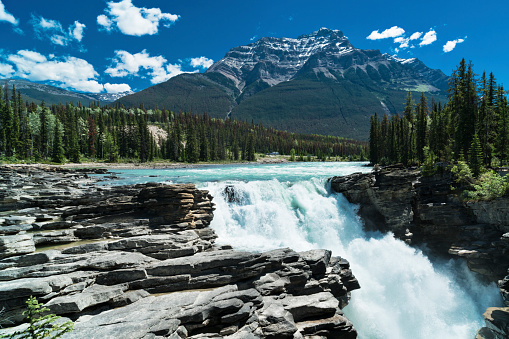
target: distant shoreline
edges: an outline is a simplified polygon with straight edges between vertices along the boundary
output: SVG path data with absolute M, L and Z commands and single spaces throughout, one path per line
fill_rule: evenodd
M 265 158 L 260 158 L 255 162 L 235 162 L 215 163 L 211 162 L 195 163 L 178 163 L 158 162 L 136 163 L 111 163 L 93 162 L 71 163 L 65 163 L 60 165 L 52 164 L 35 163 L 29 164 L 18 163 L 16 164 L 2 164 L 2 166 L 13 167 L 49 167 L 74 169 L 89 168 L 97 169 L 102 168 L 115 170 L 116 169 L 169 169 L 192 168 L 207 166 L 222 165 L 234 165 L 257 164 L 269 164 L 288 163 L 289 161 L 284 158 L 279 158 L 263 157 Z

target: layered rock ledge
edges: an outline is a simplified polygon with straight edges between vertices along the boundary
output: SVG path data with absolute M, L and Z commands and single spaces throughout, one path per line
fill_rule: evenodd
M 65 334 L 65 338 L 356 338 L 356 331 L 341 310 L 348 303 L 350 291 L 360 287 L 345 259 L 332 256 L 329 250 L 316 250 L 298 253 L 290 249 L 280 249 L 262 253 L 241 252 L 226 246 L 215 246 L 216 234 L 209 226 L 213 216 L 214 205 L 208 191 L 198 190 L 192 185 L 168 185 L 151 183 L 126 186 L 101 186 L 96 183 L 102 179 L 90 171 L 0 167 L 0 281 L 1 333 L 9 333 L 24 327 L 22 313 L 28 296 L 34 296 L 54 313 L 75 321 L 75 331 Z
M 505 197 L 489 201 L 476 201 L 462 202 L 457 191 L 450 188 L 455 185 L 450 173 L 435 174 L 429 177 L 423 177 L 418 169 L 411 169 L 400 166 L 390 166 L 368 173 L 356 173 L 346 176 L 329 178 L 332 191 L 342 193 L 351 203 L 360 204 L 358 213 L 363 219 L 366 229 L 393 232 L 395 236 L 410 244 L 419 245 L 425 244 L 435 255 L 460 257 L 465 259 L 470 269 L 482 275 L 491 281 L 497 282 L 506 305 L 509 306 L 509 198 Z M 509 307 L 489 309 L 484 315 L 487 326 L 479 331 L 478 338 L 509 338 Z

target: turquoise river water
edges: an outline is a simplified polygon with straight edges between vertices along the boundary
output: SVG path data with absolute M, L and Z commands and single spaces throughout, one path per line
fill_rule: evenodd
M 483 326 L 482 313 L 489 307 L 503 304 L 496 285 L 482 283 L 461 261 L 438 262 L 427 257 L 420 251 L 394 238 L 392 234 L 367 233 L 362 230 L 362 222 L 356 215 L 356 206 L 348 202 L 342 195 L 330 192 L 326 178 L 358 172 L 367 172 L 372 169 L 361 163 L 330 163 L 298 163 L 263 165 L 226 165 L 179 169 L 114 170 L 120 179 L 106 183 L 113 184 L 132 184 L 152 181 L 174 183 L 194 183 L 200 188 L 209 190 L 213 197 L 216 208 L 211 226 L 218 235 L 217 243 L 231 245 L 240 250 L 263 251 L 281 247 L 289 247 L 299 251 L 320 248 L 331 249 L 334 255 L 349 259 L 354 274 L 360 282 L 361 289 L 352 292 L 351 302 L 343 311 L 357 328 L 360 339 L 377 338 L 413 339 L 426 338 L 474 338 L 476 330 Z M 225 191 L 226 186 L 234 186 L 236 202 L 227 202 Z

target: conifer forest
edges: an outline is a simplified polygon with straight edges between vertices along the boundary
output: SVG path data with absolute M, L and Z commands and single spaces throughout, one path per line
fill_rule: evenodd
M 468 163 L 476 178 L 482 167 L 500 166 L 509 164 L 509 109 L 506 94 L 502 85 L 498 85 L 493 72 L 488 75 L 484 72 L 479 78 L 474 72 L 472 63 L 466 63 L 464 58 L 451 76 L 448 92 L 449 101 L 444 104 L 427 100 L 424 94 L 417 98 L 412 98 L 412 93 L 408 93 L 404 112 L 390 117 L 386 114 L 381 117 L 375 113 L 371 118 L 369 158 L 373 164 L 391 164 L 400 163 L 408 165 L 442 162 L 462 161 Z
M 163 109 L 146 110 L 142 105 L 138 108 L 111 107 L 92 104 L 87 107 L 80 104 L 61 104 L 48 107 L 42 102 L 39 106 L 33 103 L 23 102 L 20 92 L 13 88 L 2 87 L 0 98 L 0 159 L 7 162 L 55 162 L 53 163 L 92 161 L 119 162 L 144 162 L 156 160 L 166 160 L 176 162 L 205 162 L 254 161 L 257 154 L 264 154 L 274 152 L 292 156 L 292 160 L 309 160 L 312 155 L 320 160 L 333 159 L 356 159 L 363 160 L 368 150 L 368 143 L 336 137 L 290 133 L 246 122 L 227 119 L 215 119 L 206 114 L 176 113 Z

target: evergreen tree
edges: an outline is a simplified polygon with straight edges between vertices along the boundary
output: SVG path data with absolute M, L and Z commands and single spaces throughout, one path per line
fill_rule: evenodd
M 475 133 L 472 140 L 471 146 L 469 151 L 470 155 L 470 161 L 469 166 L 472 171 L 473 175 L 477 178 L 481 172 L 483 157 L 482 153 L 482 149 L 479 138 L 478 139 L 477 133 Z
M 249 161 L 256 161 L 255 148 L 254 136 L 253 133 L 250 133 L 248 138 L 247 145 L 247 155 L 246 160 Z
M 503 86 L 500 86 L 497 92 L 497 111 L 499 116 L 498 129 L 496 144 L 496 150 L 502 164 L 506 164 L 509 159 L 509 109 L 507 99 L 504 94 Z
M 371 116 L 370 135 L 369 139 L 370 147 L 370 163 L 375 164 L 379 163 L 379 149 L 380 145 L 379 130 L 379 123 L 377 115 L 375 112 L 374 116 Z
M 97 133 L 96 128 L 95 121 L 92 115 L 90 115 L 88 121 L 88 135 L 89 155 L 93 158 L 95 157 L 96 153 L 96 137 Z
M 188 129 L 186 139 L 186 150 L 187 162 L 193 163 L 197 163 L 199 160 L 199 156 L 200 154 L 196 131 L 194 126 L 192 123 L 188 125 Z
M 427 119 L 428 113 L 427 100 L 423 92 L 420 100 L 417 111 L 416 134 L 416 150 L 417 156 L 419 163 L 423 163 L 425 155 L 424 154 L 424 147 L 427 146 Z
M 414 104 L 410 90 L 407 95 L 403 119 L 404 121 L 402 125 L 402 133 L 403 137 L 401 141 L 403 145 L 402 156 L 402 162 L 406 165 L 413 161 L 414 155 Z
M 39 153 L 41 157 L 45 158 L 48 156 L 49 148 L 49 127 L 48 112 L 43 100 L 41 104 L 41 110 L 39 118 L 40 118 L 40 144 Z
M 62 137 L 60 132 L 61 126 L 60 128 L 60 124 L 57 120 L 57 123 L 55 124 L 54 133 L 53 146 L 52 157 L 52 161 L 57 163 L 61 163 L 65 162 L 65 152 L 62 143 Z

